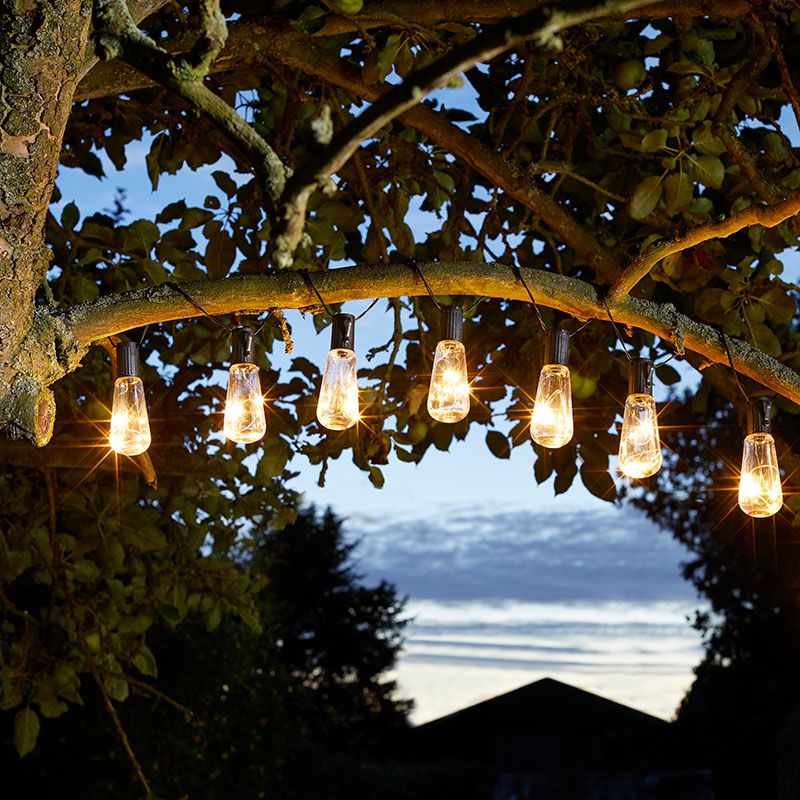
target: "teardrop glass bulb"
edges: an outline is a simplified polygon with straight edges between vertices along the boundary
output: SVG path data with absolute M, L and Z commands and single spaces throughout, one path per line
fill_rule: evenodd
M 317 418 L 321 425 L 332 430 L 344 430 L 353 426 L 360 419 L 358 400 L 356 357 L 354 351 L 346 348 L 336 348 L 329 351 L 324 368 L 317 408 Z
M 470 407 L 470 391 L 467 371 L 466 352 L 462 342 L 455 340 L 442 340 L 436 346 L 427 403 L 428 412 L 433 419 L 446 423 L 454 423 L 466 418 Z
M 151 443 L 151 436 L 143 384 L 139 377 L 128 376 L 118 378 L 114 385 L 109 440 L 111 448 L 119 454 L 130 456 L 140 455 L 148 449 Z
M 760 518 L 772 516 L 780 509 L 783 503 L 783 496 L 775 443 L 772 435 L 768 433 L 751 433 L 745 438 L 739 488 L 738 502 L 741 509 L 750 516 Z
M 539 379 L 530 426 L 531 436 L 536 443 L 551 449 L 559 448 L 567 444 L 573 436 L 573 421 L 570 370 L 564 364 L 547 364 L 542 367 Z
M 239 443 L 252 443 L 261 439 L 265 435 L 266 425 L 263 396 L 261 390 L 258 366 L 250 363 L 241 363 L 230 366 L 224 416 L 224 432 L 227 439 Z
M 658 427 L 656 403 L 651 394 L 635 393 L 627 397 L 624 410 L 619 452 L 619 468 L 623 475 L 632 478 L 643 478 L 651 476 L 658 472 L 662 464 L 662 455 Z

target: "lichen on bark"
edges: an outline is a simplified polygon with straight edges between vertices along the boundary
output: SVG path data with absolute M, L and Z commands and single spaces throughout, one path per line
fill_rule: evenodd
M 90 0 L 54 0 L 48 3 L 31 0 L 0 0 L 0 123 L 0 434 L 44 444 L 50 438 L 55 410 L 48 385 L 62 371 L 58 358 L 47 365 L 42 357 L 55 351 L 55 336 L 47 344 L 51 323 L 46 323 L 47 335 L 35 322 L 35 295 L 47 272 L 50 258 L 43 237 L 44 223 L 55 180 L 64 132 L 84 57 L 91 15 Z M 44 347 L 39 353 L 32 352 L 38 346 Z

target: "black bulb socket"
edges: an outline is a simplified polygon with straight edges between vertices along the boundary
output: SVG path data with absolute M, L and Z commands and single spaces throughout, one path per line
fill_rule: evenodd
M 243 326 L 238 326 L 232 332 L 232 353 L 231 364 L 255 364 L 254 341 L 253 333 L 250 329 Z
M 748 405 L 747 414 L 747 431 L 748 435 L 754 433 L 771 433 L 771 418 L 772 402 L 769 397 L 760 396 L 750 400 Z
M 548 333 L 546 341 L 545 358 L 545 364 L 557 364 L 567 366 L 569 359 L 569 333 L 564 329 L 559 329 Z
M 463 312 L 460 306 L 448 306 L 441 309 L 441 331 L 440 335 L 442 341 L 463 341 Z
M 118 343 L 115 348 L 116 354 L 116 362 L 117 378 L 128 377 L 140 377 L 141 369 L 138 346 L 135 342 L 129 341 Z
M 628 384 L 628 394 L 643 394 L 652 395 L 654 371 L 654 365 L 651 359 L 635 357 L 631 360 L 629 369 Z
M 354 350 L 355 323 L 355 319 L 354 315 L 345 313 L 335 313 L 332 318 L 331 333 L 331 350 L 341 349 Z

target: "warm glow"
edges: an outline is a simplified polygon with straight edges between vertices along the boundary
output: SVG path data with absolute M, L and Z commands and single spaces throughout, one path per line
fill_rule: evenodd
M 662 457 L 658 426 L 655 399 L 649 394 L 630 394 L 625 403 L 619 453 L 619 468 L 623 475 L 632 478 L 644 478 L 654 475 L 662 466 Z
M 440 422 L 454 423 L 466 418 L 470 407 L 470 393 L 467 369 L 465 348 L 462 342 L 454 340 L 443 340 L 438 343 L 436 348 L 427 402 L 427 409 L 432 418 Z
M 571 439 L 573 434 L 572 402 L 570 373 L 567 366 L 560 364 L 547 364 L 541 370 L 530 427 L 531 436 L 535 442 L 545 447 L 553 449 L 566 445 Z
M 353 426 L 359 419 L 358 391 L 355 352 L 349 349 L 340 348 L 329 351 L 325 364 L 317 407 L 317 417 L 321 425 L 332 430 L 344 430 Z
M 239 443 L 252 443 L 262 439 L 266 431 L 266 426 L 263 397 L 262 396 L 258 368 L 255 364 L 241 363 L 230 366 L 224 417 L 224 432 L 227 439 Z
M 109 438 L 111 449 L 120 454 L 130 456 L 140 455 L 147 450 L 151 442 L 151 437 L 143 384 L 139 377 L 128 376 L 117 378 L 114 388 Z
M 782 507 L 783 497 L 774 439 L 770 433 L 752 433 L 746 437 L 744 443 L 738 502 L 741 509 L 747 514 L 753 517 L 768 517 L 774 515 Z

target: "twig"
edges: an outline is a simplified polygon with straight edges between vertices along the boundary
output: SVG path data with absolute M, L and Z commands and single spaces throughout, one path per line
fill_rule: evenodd
M 771 206 L 752 205 L 719 222 L 711 222 L 690 228 L 678 237 L 657 242 L 644 249 L 621 273 L 611 288 L 608 295 L 612 302 L 619 303 L 641 279 L 645 277 L 656 264 L 664 258 L 712 239 L 725 238 L 751 225 L 759 224 L 767 228 L 774 227 L 800 212 L 800 190 L 792 194 L 784 200 Z

